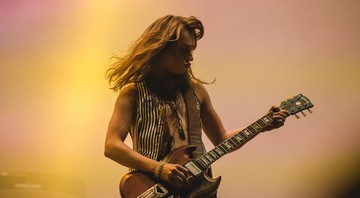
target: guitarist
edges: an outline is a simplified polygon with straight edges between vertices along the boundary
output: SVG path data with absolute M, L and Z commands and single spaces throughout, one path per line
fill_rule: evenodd
M 160 161 L 171 151 L 185 145 L 196 145 L 197 149 L 193 152 L 194 158 L 204 153 L 205 149 L 201 138 L 202 130 L 215 146 L 240 131 L 241 129 L 230 131 L 226 130 L 212 105 L 208 94 L 203 84 L 209 84 L 195 77 L 191 69 L 191 61 L 193 61 L 193 52 L 197 45 L 197 41 L 202 38 L 204 31 L 201 21 L 194 17 L 186 17 L 167 15 L 157 20 L 148 27 L 138 40 L 136 40 L 125 55 L 121 57 L 115 56 L 115 61 L 107 71 L 107 77 L 112 89 L 119 92 L 109 124 L 105 144 L 105 156 L 132 170 L 140 170 L 150 174 L 156 178 L 166 182 L 176 189 L 183 189 L 189 186 L 187 179 L 188 169 L 179 164 L 165 163 Z M 290 113 L 277 107 L 272 107 L 274 122 L 265 129 L 271 130 L 282 126 Z M 126 145 L 124 141 L 129 132 L 132 137 L 133 149 Z M 216 193 L 212 196 L 216 198 Z

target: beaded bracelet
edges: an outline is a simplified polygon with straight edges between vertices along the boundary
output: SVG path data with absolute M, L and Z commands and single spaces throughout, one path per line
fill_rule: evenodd
M 156 168 L 154 175 L 155 178 L 159 179 L 160 175 L 161 172 L 163 167 L 165 164 L 165 162 L 160 162 L 158 166 Z

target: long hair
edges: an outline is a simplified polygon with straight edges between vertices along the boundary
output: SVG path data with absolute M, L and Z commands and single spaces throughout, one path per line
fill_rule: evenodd
M 120 90 L 126 84 L 143 80 L 150 71 L 151 62 L 154 58 L 166 45 L 170 41 L 175 41 L 179 39 L 181 31 L 185 28 L 195 34 L 196 41 L 202 38 L 204 33 L 204 29 L 201 21 L 194 17 L 185 17 L 170 15 L 160 18 L 150 25 L 138 39 L 133 44 L 126 55 L 122 57 L 116 56 L 111 57 L 117 60 L 107 70 L 106 76 L 109 80 L 110 88 L 116 91 Z M 190 67 L 186 73 L 192 78 L 202 83 L 205 83 L 194 76 Z

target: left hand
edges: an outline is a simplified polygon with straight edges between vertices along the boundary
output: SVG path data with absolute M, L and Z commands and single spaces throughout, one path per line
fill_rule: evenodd
M 283 126 L 287 117 L 291 115 L 290 114 L 288 111 L 280 109 L 278 106 L 272 106 L 270 110 L 271 111 L 273 112 L 273 122 L 262 130 L 265 131 L 269 131 L 280 127 Z

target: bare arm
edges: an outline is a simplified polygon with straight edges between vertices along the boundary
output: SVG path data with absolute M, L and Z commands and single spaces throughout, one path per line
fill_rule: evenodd
M 136 104 L 137 92 L 135 84 L 130 84 L 122 88 L 116 102 L 112 116 L 110 120 L 107 132 L 105 143 L 105 156 L 127 167 L 142 170 L 147 172 L 154 173 L 157 166 L 158 166 L 159 162 L 148 158 L 138 153 L 125 144 L 124 141 L 128 134 L 129 130 L 134 118 L 136 111 Z
M 153 160 L 142 155 L 132 149 L 125 144 L 124 141 L 134 120 L 136 112 L 136 104 L 137 92 L 135 84 L 129 84 L 121 90 L 116 102 L 113 114 L 110 120 L 106 137 L 105 146 L 105 156 L 125 166 L 147 172 L 154 173 L 160 164 L 160 162 Z M 159 178 L 170 183 L 174 186 L 179 188 L 186 187 L 188 184 L 186 178 L 187 169 L 178 164 L 172 164 L 166 163 L 159 174 Z
M 194 89 L 197 96 L 200 101 L 201 109 L 200 115 L 203 128 L 204 131 L 207 136 L 210 140 L 215 146 L 219 144 L 224 140 L 234 135 L 242 129 L 239 129 L 231 131 L 227 131 L 224 127 L 220 118 L 216 112 L 212 104 L 209 96 L 207 91 L 203 85 L 199 83 L 195 83 L 195 89 Z
M 210 98 L 204 86 L 200 83 L 196 83 L 195 87 L 195 91 L 200 101 L 201 105 L 201 120 L 204 131 L 210 140 L 213 144 L 215 146 L 219 144 L 223 141 L 231 137 L 241 131 L 243 128 L 238 129 L 230 131 L 226 130 L 223 125 L 211 102 Z M 284 123 L 286 119 L 290 114 L 286 110 L 281 110 L 277 107 L 273 106 L 270 110 L 274 112 L 273 115 L 274 122 L 270 125 L 266 127 L 264 131 L 269 131 L 281 127 Z

